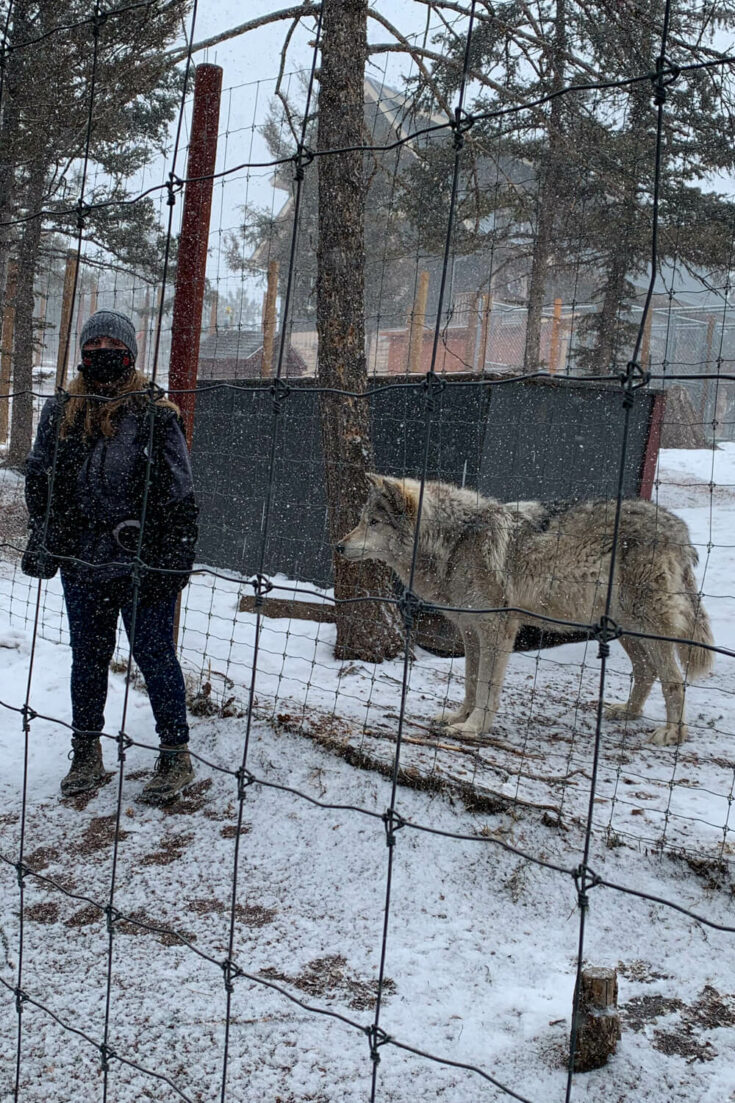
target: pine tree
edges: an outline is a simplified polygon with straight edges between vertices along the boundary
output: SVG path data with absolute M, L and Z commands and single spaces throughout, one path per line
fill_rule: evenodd
M 606 374 L 628 354 L 633 330 L 628 313 L 635 294 L 632 278 L 646 272 L 650 255 L 655 113 L 651 80 L 641 80 L 620 89 L 559 93 L 565 86 L 620 81 L 652 72 L 660 45 L 664 0 L 594 4 L 572 0 L 510 1 L 493 7 L 476 27 L 470 56 L 472 75 L 483 86 L 471 106 L 473 114 L 493 114 L 470 130 L 455 250 L 492 255 L 492 279 L 527 277 L 528 320 L 524 369 L 539 367 L 541 310 L 555 295 L 582 288 L 599 306 L 581 325 L 587 348 L 578 352 L 579 365 Z M 662 164 L 660 256 L 678 256 L 687 266 L 719 269 L 727 262 L 733 217 L 733 204 L 702 185 L 711 174 L 732 169 L 735 157 L 729 68 L 683 72 L 667 91 Z M 720 57 L 712 36 L 735 25 L 735 5 L 728 2 L 712 13 L 694 4 L 673 6 L 668 56 L 680 65 Z M 415 167 L 408 201 L 412 218 L 437 194 L 436 177 L 442 170 L 440 153 L 427 148 L 422 164 Z M 456 87 L 464 39 L 455 32 L 439 40 L 447 61 L 434 66 L 433 81 L 447 95 Z M 546 96 L 544 105 L 522 107 Z
M 175 39 L 190 0 L 177 0 L 131 11 L 62 31 L 54 29 L 89 17 L 89 5 L 81 0 L 46 0 L 41 4 L 16 0 L 13 13 L 8 83 L 0 129 L 7 128 L 12 151 L 9 169 L 0 180 L 0 208 L 17 221 L 5 239 L 6 250 L 14 244 L 19 267 L 15 300 L 14 387 L 9 463 L 20 465 L 29 446 L 32 432 L 33 286 L 45 233 L 65 234 L 75 242 L 81 214 L 85 239 L 129 266 L 153 274 L 160 264 L 163 239 L 152 198 L 129 204 L 118 203 L 129 196 L 128 180 L 163 147 L 180 98 L 181 74 L 171 68 L 160 47 Z M 75 209 L 80 195 L 90 109 L 89 161 L 82 208 Z

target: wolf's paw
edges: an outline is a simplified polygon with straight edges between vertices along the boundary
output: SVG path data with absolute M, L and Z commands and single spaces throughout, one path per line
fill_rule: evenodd
M 470 710 L 463 706 L 453 710 L 442 709 L 431 717 L 431 724 L 439 726 L 454 725 L 465 721 L 469 715 Z
M 603 707 L 604 716 L 608 719 L 613 720 L 624 720 L 635 719 L 641 714 L 630 709 L 628 701 L 618 703 L 605 703 Z
M 648 739 L 649 743 L 659 746 L 677 745 L 683 743 L 687 738 L 687 726 L 684 724 L 666 724 L 656 728 Z
M 474 710 L 461 722 L 451 724 L 448 729 L 448 733 L 458 738 L 467 739 L 477 739 L 489 732 L 492 724 L 492 717 L 487 717 L 485 713 L 479 710 Z

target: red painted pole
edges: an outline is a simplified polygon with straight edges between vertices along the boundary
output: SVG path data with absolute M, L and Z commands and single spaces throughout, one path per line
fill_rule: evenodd
M 186 183 L 184 190 L 182 225 L 179 243 L 172 325 L 172 337 L 169 372 L 169 392 L 181 411 L 189 447 L 192 443 L 195 397 L 194 393 L 181 393 L 196 388 L 213 183 L 211 176 L 215 168 L 222 79 L 222 68 L 211 64 L 199 64 L 195 71 L 194 99 Z
M 647 440 L 640 475 L 639 497 L 650 500 L 652 496 L 657 462 L 659 453 L 665 406 L 666 396 L 664 392 L 658 392 L 654 394 L 649 419 Z

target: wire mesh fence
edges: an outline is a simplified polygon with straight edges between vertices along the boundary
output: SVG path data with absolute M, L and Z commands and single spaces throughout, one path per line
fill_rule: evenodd
M 10 673 L 0 704 L 24 747 L 2 823 L 4 882 L 10 906 L 2 982 L 16 1032 L 2 1090 L 15 1099 L 38 1097 L 44 1080 L 78 1098 L 244 1098 L 249 1084 L 288 1099 L 455 1097 L 541 1099 L 539 1082 L 552 1075 L 558 1098 L 598 1097 L 608 1089 L 575 1075 L 580 980 L 597 919 L 608 933 L 636 906 L 666 947 L 673 921 L 731 946 L 731 811 L 735 789 L 727 622 L 731 602 L 732 330 L 729 277 L 697 274 L 658 238 L 668 86 L 687 66 L 669 60 L 669 5 L 661 12 L 650 66 L 610 81 L 566 82 L 534 106 L 577 98 L 600 115 L 615 110 L 620 89 L 646 85 L 658 124 L 646 132 L 646 262 L 614 320 L 613 358 L 591 370 L 595 323 L 602 315 L 586 241 L 561 261 L 553 295 L 533 313 L 527 261 L 542 227 L 479 210 L 470 235 L 468 161 L 487 192 L 537 193 L 540 182 L 470 137 L 483 122 L 528 110 L 526 103 L 483 113 L 469 108 L 473 36 L 483 31 L 484 7 L 473 2 L 463 14 L 460 74 L 449 114 L 371 78 L 365 85 L 367 133 L 356 152 L 369 164 L 366 285 L 366 390 L 325 387 L 320 371 L 315 300 L 318 166 L 346 150 L 315 148 L 315 84 L 324 12 L 314 10 L 313 65 L 306 72 L 225 90 L 196 398 L 192 457 L 207 550 L 182 598 L 178 635 L 201 777 L 174 807 L 144 820 L 129 801 L 156 748 L 132 656 L 143 557 L 136 548 L 131 641 L 120 636 L 108 706 L 107 752 L 117 755 L 117 780 L 74 841 L 81 862 L 65 871 L 67 810 L 49 800 L 43 748 L 72 731 L 64 695 L 68 637 L 60 579 L 36 582 L 19 571 L 26 524 L 22 474 L 11 464 L 3 469 L 0 592 Z M 493 731 L 481 740 L 433 724 L 436 711 L 461 700 L 467 671 L 461 646 L 436 616 L 452 602 L 421 599 L 420 533 L 431 519 L 432 477 L 515 503 L 594 497 L 608 499 L 610 550 L 601 616 L 581 623 L 518 609 L 542 634 L 514 651 Z M 76 218 L 77 244 L 70 256 L 54 241 L 36 283 L 36 353 L 30 389 L 2 376 L 8 445 L 14 405 L 32 394 L 35 424 L 49 395 L 67 401 L 66 374 L 78 358 L 81 323 L 94 308 L 111 307 L 135 318 L 151 439 L 171 341 L 173 241 L 178 233 L 197 8 L 193 4 L 175 134 L 159 184 L 141 180 L 139 194 L 153 192 L 164 231 L 160 266 L 153 276 L 101 262 L 87 223 L 97 208 L 115 214 L 131 198 L 95 199 L 105 175 L 91 161 L 97 54 L 116 17 L 98 4 L 78 21 L 91 32 L 88 110 L 78 200 L 4 219 L 3 229 Z M 392 592 L 367 596 L 398 614 L 406 642 L 397 658 L 381 663 L 334 658 L 339 608 L 367 600 L 335 596 L 319 405 L 325 394 L 349 406 L 374 402 L 372 441 L 386 437 L 381 472 L 417 480 L 415 527 L 408 576 Z M 673 642 L 612 618 L 622 503 L 640 494 L 686 520 L 699 561 L 694 593 L 710 612 L 716 643 L 679 639 L 717 656 L 715 674 L 698 684 L 684 671 L 690 741 L 662 747 L 644 742 L 665 708 L 655 695 L 641 717 L 603 719 L 603 701 L 629 695 L 633 676 L 616 639 Z M 515 861 L 505 906 L 515 917 L 524 878 L 548 912 L 551 947 L 528 942 L 533 980 L 567 1034 L 536 1030 L 532 1064 L 483 1035 L 504 1012 L 460 953 L 462 878 L 477 865 L 495 889 L 504 859 Z M 423 1017 L 419 908 L 452 922 L 452 934 L 425 945 L 433 969 L 460 972 L 451 1007 Z M 677 1054 L 705 1062 L 710 1041 L 691 1040 L 695 1026 L 731 1024 L 731 1004 L 706 987 L 667 1008 L 681 1017 Z M 409 187 L 437 156 L 445 160 L 423 237 L 411 230 Z M 646 984 L 629 938 L 620 974 Z M 8 5 L 3 57 L 40 47 L 40 36 L 10 46 Z M 730 66 L 725 55 L 688 66 L 704 75 Z M 506 989 L 520 961 L 510 952 L 498 975 Z M 538 328 L 536 366 L 526 364 L 530 326 Z M 281 880 L 294 907 L 288 915 L 269 875 Z M 199 850 L 183 876 L 176 867 L 189 846 Z M 465 1049 L 452 1019 L 472 1022 Z M 469 812 L 425 797 L 428 792 L 463 802 Z M 641 1006 L 630 1004 L 626 1022 L 639 1031 Z M 688 863 L 690 883 L 670 873 L 676 861 Z M 489 954 L 506 953 L 509 941 L 495 937 Z M 44 926 L 64 948 L 50 952 Z M 305 738 L 317 757 L 300 761 Z M 296 810 L 313 809 L 308 830 Z M 321 948 L 304 964 L 303 945 Z M 143 991 L 155 976 L 156 1003 Z

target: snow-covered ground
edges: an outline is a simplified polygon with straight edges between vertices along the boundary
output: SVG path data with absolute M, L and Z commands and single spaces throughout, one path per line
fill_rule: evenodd
M 431 738 L 427 721 L 444 697 L 460 698 L 463 664 L 418 651 L 411 667 L 397 812 L 408 822 L 468 837 L 460 840 L 403 826 L 396 834 L 381 1027 L 398 1044 L 481 1069 L 523 1097 L 544 1103 L 565 1099 L 565 1061 L 579 926 L 574 880 L 500 848 L 500 842 L 570 870 L 579 862 L 587 807 L 599 667 L 596 644 L 572 644 L 513 656 L 492 743 L 479 750 Z M 311 1007 L 338 1012 L 354 1025 L 306 1010 L 277 990 L 242 976 L 233 981 L 227 1099 L 333 1103 L 369 1100 L 372 1069 L 368 1041 L 382 940 L 388 859 L 382 815 L 390 801 L 389 767 L 394 753 L 402 665 L 337 664 L 332 655 L 334 628 L 326 623 L 264 620 L 247 768 L 264 783 L 247 787 L 240 843 L 233 960 L 245 973 L 274 983 Z M 211 767 L 238 768 L 242 755 L 255 619 L 238 611 L 239 584 L 204 574 L 188 588 L 180 638 L 192 685 L 225 714 L 193 717 L 192 746 L 207 762 L 191 795 L 168 812 L 147 808 L 134 801 L 153 762 L 151 750 L 131 747 L 125 762 L 114 902 L 117 912 L 182 932 L 192 945 L 123 921 L 113 939 L 109 1046 L 121 1058 L 169 1078 L 189 1100 L 216 1100 L 221 1094 L 226 995 L 221 961 L 227 958 L 238 804 L 236 779 Z M 690 741 L 679 749 L 647 746 L 644 736 L 664 714 L 657 686 L 640 722 L 605 724 L 590 865 L 602 878 L 679 904 L 718 923 L 735 927 L 732 876 L 735 706 L 729 657 L 718 657 L 712 676 L 688 690 Z M 724 1102 L 735 1097 L 735 935 L 707 927 L 668 907 L 599 886 L 591 890 L 584 951 L 589 964 L 618 966 L 624 1036 L 606 1069 L 574 1077 L 574 1100 Z M 107 992 L 108 936 L 100 911 L 31 875 L 25 877 L 20 1081 L 22 1101 L 101 1099 L 100 1054 Z M 29 736 L 24 862 L 78 896 L 109 903 L 118 778 L 89 801 L 60 802 L 57 784 L 67 765 L 68 730 L 50 717 L 69 722 L 69 657 L 57 578 L 44 585 L 30 691 L 33 718 Z M 686 519 L 700 553 L 700 577 L 717 644 L 734 649 L 735 445 L 712 452 L 662 452 L 656 496 Z M 1 793 L 0 856 L 18 860 L 25 750 L 18 708 L 25 702 L 36 591 L 10 557 L 0 564 L 0 702 Z M 456 1103 L 503 1098 L 479 1073 L 428 1060 L 389 1043 L 380 1046 L 376 1099 L 399 1103 L 439 1099 Z M 0 979 L 16 986 L 19 961 L 18 883 L 15 868 L 0 861 Z M 183 1098 L 175 1090 L 112 1057 L 108 1097 L 126 1103 Z M 18 1024 L 14 995 L 0 992 L 0 1100 L 13 1098 Z M 124 727 L 136 740 L 155 744 L 148 699 L 133 686 Z M 622 700 L 629 684 L 627 659 L 615 643 L 605 696 Z M 111 675 L 106 730 L 119 729 L 125 688 L 122 674 Z M 325 803 L 354 808 L 319 808 L 299 793 Z M 109 768 L 115 764 L 115 745 L 105 747 Z M 66 1031 L 51 1015 L 88 1037 Z

